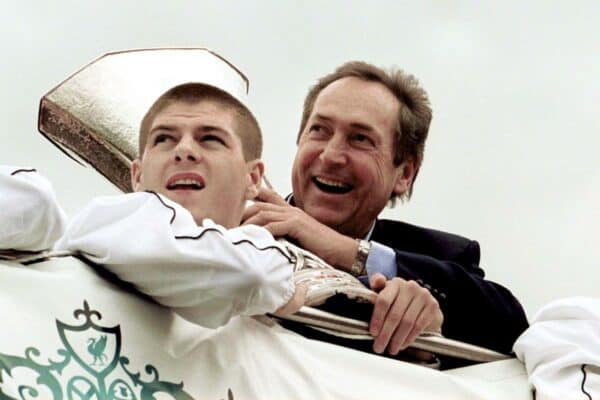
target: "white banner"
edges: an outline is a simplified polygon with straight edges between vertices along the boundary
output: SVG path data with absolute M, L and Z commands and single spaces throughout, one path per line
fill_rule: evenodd
M 189 323 L 169 310 L 122 289 L 96 274 L 92 268 L 74 258 L 66 257 L 27 266 L 0 260 L 0 307 L 4 327 L 0 332 L 0 398 L 29 399 L 243 399 L 503 399 L 517 400 L 532 398 L 524 368 L 516 359 L 443 372 L 306 339 L 269 322 L 245 317 L 236 318 L 220 329 L 208 329 Z

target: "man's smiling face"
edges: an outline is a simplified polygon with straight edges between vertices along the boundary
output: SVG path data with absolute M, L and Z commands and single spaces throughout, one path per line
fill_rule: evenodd
M 155 116 L 148 131 L 145 147 L 141 160 L 135 160 L 132 167 L 132 184 L 135 191 L 151 190 L 162 194 L 189 210 L 198 224 L 205 218 L 211 218 L 217 223 L 229 228 L 239 225 L 246 200 L 254 197 L 262 174 L 262 163 L 258 160 L 245 162 L 241 142 L 236 132 L 238 125 L 235 112 L 218 101 L 210 100 L 202 100 L 194 103 L 175 101 L 167 106 Z
M 300 138 L 292 173 L 293 194 L 296 205 L 321 222 L 349 236 L 362 237 L 368 232 L 371 224 L 389 200 L 392 193 L 401 194 L 408 189 L 413 172 L 407 162 L 397 166 L 393 163 L 395 131 L 400 103 L 390 91 L 382 84 L 353 77 L 347 77 L 338 80 L 325 87 L 318 96 Z

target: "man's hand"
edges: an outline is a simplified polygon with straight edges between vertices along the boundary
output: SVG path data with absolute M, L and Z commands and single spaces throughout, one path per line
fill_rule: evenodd
M 291 299 L 284 305 L 274 312 L 274 315 L 279 316 L 284 316 L 292 314 L 298 311 L 305 303 L 307 288 L 306 284 L 299 284 L 295 286 L 295 291 Z
M 346 270 L 350 268 L 356 256 L 357 244 L 352 238 L 345 236 L 322 224 L 298 208 L 290 205 L 274 191 L 266 188 L 261 188 L 259 194 L 255 200 L 255 204 L 246 208 L 243 217 L 243 224 L 255 224 L 265 227 L 274 237 L 290 237 L 297 241 L 300 246 L 307 250 L 312 252 L 333 266 Z
M 410 345 L 420 333 L 426 330 L 441 332 L 441 327 L 443 320 L 443 315 L 436 300 L 427 289 L 423 288 L 414 281 L 407 281 L 401 278 L 397 278 L 387 281 L 382 274 L 377 273 L 370 278 L 371 288 L 378 293 L 369 327 L 370 332 L 375 339 L 373 349 L 376 353 L 382 353 L 386 348 L 389 354 L 396 355 Z

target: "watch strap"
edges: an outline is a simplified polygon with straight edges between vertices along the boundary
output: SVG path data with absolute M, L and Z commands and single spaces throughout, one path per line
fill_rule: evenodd
M 358 245 L 357 254 L 355 259 L 350 269 L 350 273 L 355 276 L 365 275 L 366 271 L 366 264 L 367 260 L 371 247 L 371 242 L 361 239 L 356 239 Z

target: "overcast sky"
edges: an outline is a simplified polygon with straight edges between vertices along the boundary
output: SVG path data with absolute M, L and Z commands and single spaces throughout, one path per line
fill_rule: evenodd
M 34 166 L 53 181 L 61 203 L 71 216 L 94 195 L 118 193 L 114 187 L 90 168 L 82 168 L 57 151 L 36 130 L 38 102 L 42 95 L 84 64 L 109 51 L 143 47 L 190 46 L 209 47 L 232 61 L 250 77 L 251 103 L 265 133 L 265 158 L 269 179 L 282 194 L 290 191 L 290 172 L 302 102 L 310 83 L 347 60 L 365 60 L 381 66 L 397 66 L 417 76 L 430 95 L 434 112 L 424 163 L 411 201 L 384 212 L 386 216 L 463 235 L 478 240 L 482 247 L 482 265 L 489 278 L 507 286 L 520 298 L 530 316 L 544 304 L 561 297 L 577 295 L 600 295 L 600 160 L 600 52 L 599 1 L 380 1 L 239 1 L 143 1 L 57 1 L 3 1 L 0 17 L 1 43 L 0 110 L 3 123 L 0 164 Z

